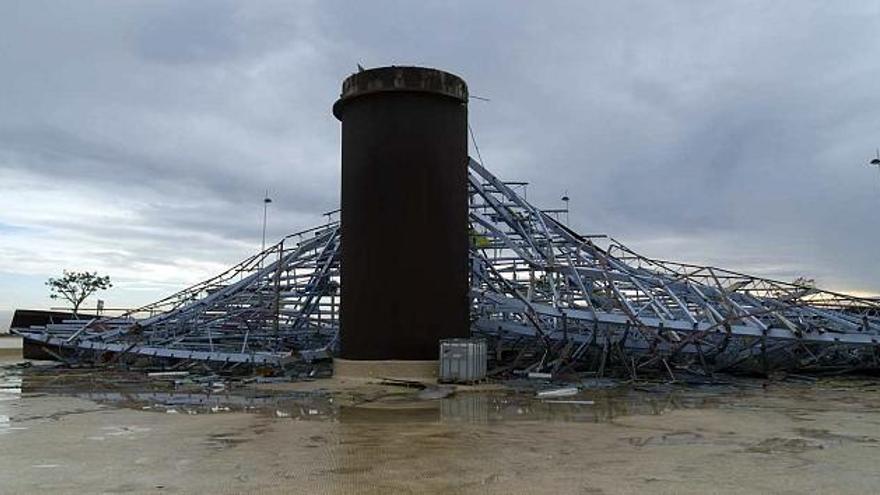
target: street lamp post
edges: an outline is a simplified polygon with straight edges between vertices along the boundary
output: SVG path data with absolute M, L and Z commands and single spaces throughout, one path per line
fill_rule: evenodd
M 871 159 L 868 166 L 872 166 L 877 167 L 879 173 L 880 171 L 880 148 L 878 148 L 876 152 L 875 158 Z
M 264 210 L 262 230 L 262 237 L 261 252 L 265 252 L 266 239 L 267 217 L 267 212 L 268 206 L 272 201 L 268 194 L 268 190 L 267 188 L 265 196 L 263 200 Z
M 569 226 L 570 222 L 569 215 L 569 203 L 570 199 L 568 195 L 566 190 L 563 195 L 561 199 L 564 202 L 565 206 L 565 215 L 566 221 L 565 219 L 566 226 Z

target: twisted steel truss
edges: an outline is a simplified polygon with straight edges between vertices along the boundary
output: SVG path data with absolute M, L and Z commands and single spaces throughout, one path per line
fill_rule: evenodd
M 601 373 L 612 366 L 636 376 L 643 371 L 685 369 L 701 373 L 744 369 L 817 371 L 879 368 L 880 302 L 822 290 L 801 284 L 780 282 L 715 268 L 645 258 L 608 236 L 580 236 L 550 214 L 535 207 L 473 159 L 469 163 L 472 331 L 488 337 L 498 347 L 517 351 L 508 367 L 555 371 L 587 366 Z M 229 363 L 278 364 L 297 359 L 311 360 L 330 356 L 335 348 L 338 331 L 340 229 L 336 222 L 291 235 L 211 279 L 122 316 L 13 330 L 28 339 L 62 349 L 74 357 L 87 358 L 106 353 Z

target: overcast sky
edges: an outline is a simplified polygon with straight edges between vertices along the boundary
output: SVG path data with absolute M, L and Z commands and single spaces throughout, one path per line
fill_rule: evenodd
M 97 270 L 114 278 L 117 286 L 103 296 L 109 306 L 138 306 L 211 275 L 260 248 L 263 192 L 271 190 L 270 239 L 317 224 L 339 201 L 339 125 L 329 112 L 343 79 L 360 65 L 425 65 L 456 72 L 468 81 L 471 93 L 492 101 L 471 101 L 470 116 L 486 166 L 503 179 L 530 181 L 529 199 L 543 207 L 558 207 L 565 190 L 572 199 L 571 223 L 583 233 L 608 233 L 649 256 L 715 265 L 788 280 L 802 275 L 815 277 L 822 286 L 844 291 L 880 293 L 880 171 L 867 165 L 880 141 L 880 2 L 736 1 L 620 2 L 336 2 L 110 1 L 42 2 L 29 0 L 0 3 L 0 309 L 52 306 L 42 282 L 65 269 Z

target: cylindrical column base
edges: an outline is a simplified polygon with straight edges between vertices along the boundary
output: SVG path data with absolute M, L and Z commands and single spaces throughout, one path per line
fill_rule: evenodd
M 334 377 L 341 378 L 381 379 L 382 378 L 402 380 L 425 381 L 435 382 L 438 376 L 439 368 L 439 361 L 435 360 L 355 360 L 337 358 L 333 359 L 334 370 Z
M 469 337 L 468 220 L 467 88 L 464 81 L 455 75 L 429 68 L 391 66 L 358 72 L 344 81 L 342 94 L 332 110 L 342 123 L 341 259 L 340 356 L 346 359 L 380 362 L 387 360 L 433 360 L 439 358 L 439 340 Z

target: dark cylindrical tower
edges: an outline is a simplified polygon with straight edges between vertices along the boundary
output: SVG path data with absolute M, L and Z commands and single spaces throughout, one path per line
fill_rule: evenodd
M 333 113 L 342 123 L 342 159 L 341 358 L 351 360 L 437 360 L 439 339 L 469 336 L 469 307 L 468 302 L 467 85 L 460 77 L 430 68 L 392 66 L 367 70 L 353 74 L 343 82 L 341 98 L 334 104 Z

